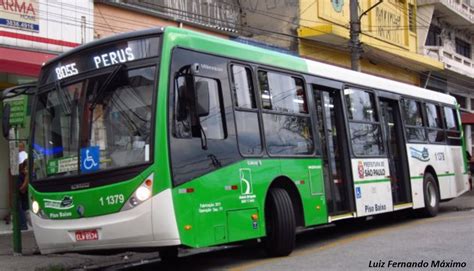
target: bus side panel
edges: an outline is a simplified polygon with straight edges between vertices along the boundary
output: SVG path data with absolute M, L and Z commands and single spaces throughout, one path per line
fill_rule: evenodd
M 294 182 L 299 192 L 301 198 L 305 223 L 305 226 L 315 225 L 327 223 L 327 218 L 328 218 L 324 186 L 324 182 L 321 163 L 321 159 L 282 159 L 282 172 Z
M 265 232 L 264 208 L 265 202 L 265 196 L 271 181 L 281 174 L 280 161 L 277 159 L 251 159 L 238 162 L 211 172 L 179 186 L 174 189 L 175 204 L 178 227 L 183 244 L 193 247 L 203 247 L 256 238 L 264 236 Z
M 154 240 L 160 243 L 160 245 L 166 246 L 167 245 L 176 245 L 180 244 L 180 237 L 178 231 L 177 224 L 175 216 L 175 211 L 172 198 L 172 194 L 171 189 L 167 189 L 157 194 L 157 195 L 152 198 L 152 216 L 153 230 Z
M 430 166 L 434 169 L 439 185 L 440 195 L 441 199 L 452 197 L 452 190 L 451 188 L 454 181 L 454 173 L 452 165 L 449 161 L 451 158 L 447 150 L 445 145 L 407 144 L 407 151 L 409 162 L 411 185 L 412 189 L 413 209 L 424 207 L 423 179 L 426 169 Z
M 462 146 L 447 146 L 447 157 L 448 163 L 452 170 L 449 172 L 452 172 L 454 176 L 450 177 L 453 179 L 451 183 L 451 192 L 450 196 L 446 198 L 450 198 L 458 196 L 465 192 L 469 189 L 469 177 L 467 173 L 465 173 L 465 169 L 463 157 L 465 151 L 463 151 Z M 442 197 L 441 197 L 441 199 L 446 199 Z
M 351 159 L 354 184 L 354 191 L 355 195 L 357 216 L 359 217 L 393 211 L 392 190 L 390 180 L 390 174 L 388 160 L 387 158 L 357 158 L 355 159 Z

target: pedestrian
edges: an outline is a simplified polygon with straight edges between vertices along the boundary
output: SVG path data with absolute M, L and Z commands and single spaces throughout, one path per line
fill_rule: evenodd
M 17 201 L 17 207 L 19 214 L 20 222 L 20 226 L 21 230 L 26 230 L 28 229 L 26 216 L 26 212 L 29 208 L 28 195 L 28 170 L 27 155 L 25 151 L 23 156 L 20 151 L 19 160 L 19 175 L 17 183 L 17 187 L 19 191 Z

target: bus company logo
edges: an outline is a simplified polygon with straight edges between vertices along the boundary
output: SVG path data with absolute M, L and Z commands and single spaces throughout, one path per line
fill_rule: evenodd
M 419 150 L 413 147 L 410 147 L 410 153 L 411 157 L 423 162 L 426 162 L 430 160 L 429 153 L 428 149 L 426 148 L 421 149 L 423 150 Z
M 365 177 L 364 170 L 364 165 L 362 161 L 358 161 L 358 174 L 360 179 L 363 179 Z
M 248 195 L 253 194 L 253 190 L 251 173 L 250 169 L 240 169 L 240 178 L 241 194 L 244 195 Z
M 45 208 L 55 209 L 58 210 L 66 210 L 70 209 L 74 207 L 73 200 L 74 199 L 70 196 L 65 196 L 62 200 L 58 200 L 44 199 Z

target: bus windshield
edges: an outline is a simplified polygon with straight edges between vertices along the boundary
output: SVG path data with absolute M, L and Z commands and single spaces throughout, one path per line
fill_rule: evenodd
M 37 100 L 33 123 L 34 129 L 32 141 L 33 167 L 32 180 L 40 180 L 55 176 L 74 175 L 96 172 L 102 170 L 142 164 L 150 161 L 153 106 L 153 99 L 155 90 L 156 66 L 150 66 L 127 69 L 124 64 L 119 64 L 104 72 L 93 75 L 89 78 L 63 85 L 58 82 L 45 90 L 40 91 L 36 98 Z

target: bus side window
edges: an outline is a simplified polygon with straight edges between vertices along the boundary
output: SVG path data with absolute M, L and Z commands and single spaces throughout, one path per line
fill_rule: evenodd
M 239 65 L 232 65 L 232 75 L 233 93 L 235 109 L 235 114 L 239 147 L 240 152 L 244 155 L 259 155 L 262 151 L 262 145 L 260 135 L 260 129 L 258 117 L 258 112 L 256 104 L 255 95 L 252 80 L 252 73 L 250 68 Z
M 461 145 L 461 133 L 459 129 L 456 112 L 454 108 L 446 107 L 444 107 L 444 111 L 446 128 L 447 133 L 448 143 L 450 145 Z
M 226 137 L 225 128 L 223 120 L 225 119 L 223 116 L 223 101 L 221 89 L 217 80 L 208 78 L 200 77 L 195 77 L 196 84 L 199 84 L 201 82 L 207 82 L 209 91 L 209 115 L 200 117 L 200 121 L 202 129 L 202 131 L 208 139 L 225 139 Z
M 431 143 L 438 143 L 445 142 L 445 132 L 443 128 L 443 125 L 441 111 L 439 106 L 433 104 L 427 103 L 426 106 L 426 113 L 428 124 L 428 138 Z
M 191 138 L 192 136 L 191 125 L 190 104 L 187 98 L 187 94 L 186 81 L 184 76 L 181 76 L 175 79 L 175 84 L 174 107 L 174 116 L 173 135 L 177 138 Z
M 384 155 L 385 152 L 382 138 L 380 121 L 377 113 L 375 99 L 375 95 L 371 92 L 353 88 L 345 88 L 344 93 L 348 115 L 351 142 L 353 151 L 356 156 L 379 156 Z
M 259 71 L 258 76 L 262 106 L 263 111 L 262 116 L 267 149 L 270 155 L 309 155 L 314 153 L 314 149 L 311 121 L 307 106 L 307 100 L 303 80 L 286 74 L 274 72 Z
M 200 83 L 207 83 L 209 92 L 209 115 L 199 117 L 201 128 L 201 132 L 204 137 L 208 139 L 225 139 L 226 137 L 222 113 L 222 95 L 218 81 L 214 79 L 195 76 L 194 80 L 197 87 Z M 175 82 L 174 109 L 174 116 L 173 135 L 177 138 L 192 138 L 191 115 L 191 108 L 190 103 L 195 102 L 190 99 L 191 95 L 189 95 L 190 90 L 186 85 L 186 81 L 184 77 L 178 77 Z
M 426 141 L 427 137 L 426 136 L 426 132 L 423 125 L 423 120 L 421 106 L 420 102 L 407 99 L 402 100 L 402 110 L 404 114 L 407 140 L 413 142 L 422 142 Z

